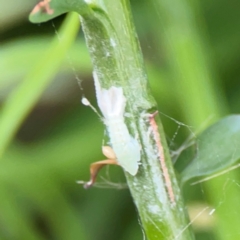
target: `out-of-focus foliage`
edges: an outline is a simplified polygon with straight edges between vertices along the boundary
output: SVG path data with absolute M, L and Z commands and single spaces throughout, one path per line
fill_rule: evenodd
M 10 145 L 1 158 L 0 179 L 0 238 L 13 240 L 52 239 L 82 239 L 86 240 L 125 239 L 143 239 L 137 216 L 128 190 L 116 190 L 111 182 L 122 183 L 124 179 L 120 168 L 114 167 L 101 171 L 106 183 L 110 189 L 100 189 L 94 188 L 87 191 L 75 183 L 76 180 L 89 180 L 89 163 L 102 159 L 101 148 L 104 131 L 103 124 L 92 110 L 80 104 L 80 99 L 84 95 L 95 105 L 94 89 L 92 84 L 91 65 L 81 31 L 62 62 L 51 82 L 43 93 L 37 104 L 22 124 Z M 214 89 L 226 103 L 219 111 L 233 113 L 238 113 L 240 108 L 240 69 L 238 65 L 240 53 L 239 4 L 235 1 L 211 0 L 189 5 L 188 9 L 198 25 L 195 30 L 200 36 L 206 50 L 204 57 L 207 68 L 211 70 Z M 37 1 L 24 0 L 20 1 L 0 1 L 0 95 L 1 107 L 24 81 L 29 73 L 34 70 L 40 58 L 52 47 L 51 43 L 53 38 L 62 41 L 57 32 L 64 20 L 64 16 L 44 24 L 34 25 L 28 22 L 28 15 Z M 161 112 L 190 126 L 192 122 L 184 113 L 180 94 L 175 94 L 174 81 L 178 80 L 169 63 L 169 56 L 174 57 L 172 49 L 167 47 L 165 33 L 169 30 L 161 19 L 167 17 L 169 13 L 146 0 L 136 0 L 131 2 L 135 22 L 144 54 L 151 86 Z M 229 188 L 225 179 L 220 185 L 212 184 L 212 189 L 216 191 L 218 205 L 213 201 L 213 208 L 225 214 L 226 219 L 215 219 L 218 223 L 227 225 L 229 231 L 224 233 L 221 239 L 234 239 L 230 236 L 238 236 L 235 226 L 228 218 L 228 213 L 235 210 L 239 199 L 233 194 L 238 178 L 228 180 L 234 187 Z M 176 153 L 185 138 L 198 130 L 199 126 L 187 127 L 162 115 L 163 124 L 169 140 L 169 146 Z M 184 194 L 188 201 L 203 201 L 211 199 L 209 192 L 199 191 L 199 187 L 185 187 Z M 215 239 L 210 228 L 196 228 L 197 239 Z M 187 101 L 194 102 L 193 96 L 187 93 L 192 89 L 191 88 L 181 89 L 184 98 L 190 96 Z M 221 203 L 231 197 L 233 205 L 225 205 Z M 83 92 L 79 88 L 76 77 L 82 80 Z M 31 94 L 31 89 L 23 94 L 22 99 L 26 99 L 24 95 Z M 59 60 L 60 54 L 54 53 L 55 60 Z M 46 69 L 42 69 L 41 74 L 48 74 Z M 176 13 L 182 10 L 172 6 Z M 19 107 L 23 104 L 19 97 Z M 184 29 L 178 29 L 179 31 L 184 33 Z M 218 113 L 212 112 L 213 117 Z M 1 111 L 0 118 L 4 117 Z M 40 81 L 36 78 L 33 82 Z M 197 59 L 201 56 L 193 56 Z M 199 109 L 193 109 L 196 113 Z M 190 2 L 182 0 L 180 2 Z
M 239 160 L 240 156 L 240 148 L 237 147 L 240 141 L 240 115 L 232 115 L 222 119 L 208 128 L 199 135 L 196 140 L 196 144 L 194 144 L 195 152 L 189 147 L 190 151 L 195 153 L 190 160 L 187 166 L 181 173 L 181 182 L 183 183 L 194 177 L 204 176 L 214 174 L 223 170 L 230 166 L 234 163 Z M 186 160 L 187 159 L 186 155 L 182 154 Z M 179 158 L 178 161 L 182 161 Z

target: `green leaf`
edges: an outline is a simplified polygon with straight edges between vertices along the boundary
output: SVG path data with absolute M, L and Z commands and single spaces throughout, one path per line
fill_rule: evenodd
M 45 22 L 54 18 L 64 13 L 74 11 L 78 13 L 83 16 L 91 13 L 91 9 L 86 2 L 87 1 L 81 0 L 43 0 L 36 5 L 30 14 L 29 19 L 30 21 L 34 23 L 38 23 Z
M 230 166 L 234 163 L 239 160 L 240 156 L 240 115 L 231 115 L 222 119 L 205 130 L 197 139 L 197 150 L 196 155 L 187 167 L 182 171 L 181 176 L 181 180 L 183 184 L 191 178 L 198 177 L 213 174 L 222 170 Z

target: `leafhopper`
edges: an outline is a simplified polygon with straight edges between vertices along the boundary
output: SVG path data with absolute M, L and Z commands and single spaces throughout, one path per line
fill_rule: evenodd
M 117 87 L 113 86 L 108 89 L 103 89 L 101 88 L 96 74 L 94 74 L 95 85 L 98 105 L 101 111 L 104 118 L 103 121 L 106 126 L 108 133 L 110 139 L 111 147 L 103 147 L 103 152 L 109 159 L 94 163 L 91 166 L 90 173 L 91 171 L 91 180 L 84 186 L 89 187 L 94 183 L 97 173 L 101 167 L 107 164 L 119 164 L 122 168 L 133 176 L 137 174 L 140 160 L 140 145 L 137 140 L 130 134 L 126 124 L 124 114 L 125 114 L 126 100 L 121 87 Z M 108 152 L 106 155 L 106 148 Z M 111 151 L 111 157 L 109 154 Z

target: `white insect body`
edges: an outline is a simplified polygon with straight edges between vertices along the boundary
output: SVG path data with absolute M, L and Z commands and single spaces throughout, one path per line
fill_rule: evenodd
M 115 152 L 117 158 L 117 162 L 128 172 L 132 175 L 136 175 L 138 168 L 140 160 L 140 147 L 138 141 L 130 135 L 130 134 L 124 120 L 124 114 L 126 103 L 126 99 L 123 94 L 123 89 L 120 87 L 112 87 L 109 89 L 101 89 L 96 75 L 94 77 L 96 86 L 97 98 L 99 107 L 104 117 L 104 122 L 107 127 L 113 151 Z

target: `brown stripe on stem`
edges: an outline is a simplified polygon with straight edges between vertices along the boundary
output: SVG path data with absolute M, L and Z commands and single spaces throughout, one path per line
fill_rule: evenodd
M 154 138 L 155 141 L 158 149 L 160 164 L 162 169 L 163 175 L 170 200 L 174 205 L 175 203 L 175 198 L 173 190 L 171 181 L 166 164 L 165 160 L 164 151 L 163 147 L 161 143 L 161 138 L 159 133 L 157 124 L 154 118 L 158 113 L 158 111 L 157 111 L 152 114 L 149 115 L 149 119 L 150 125 L 151 126 Z

